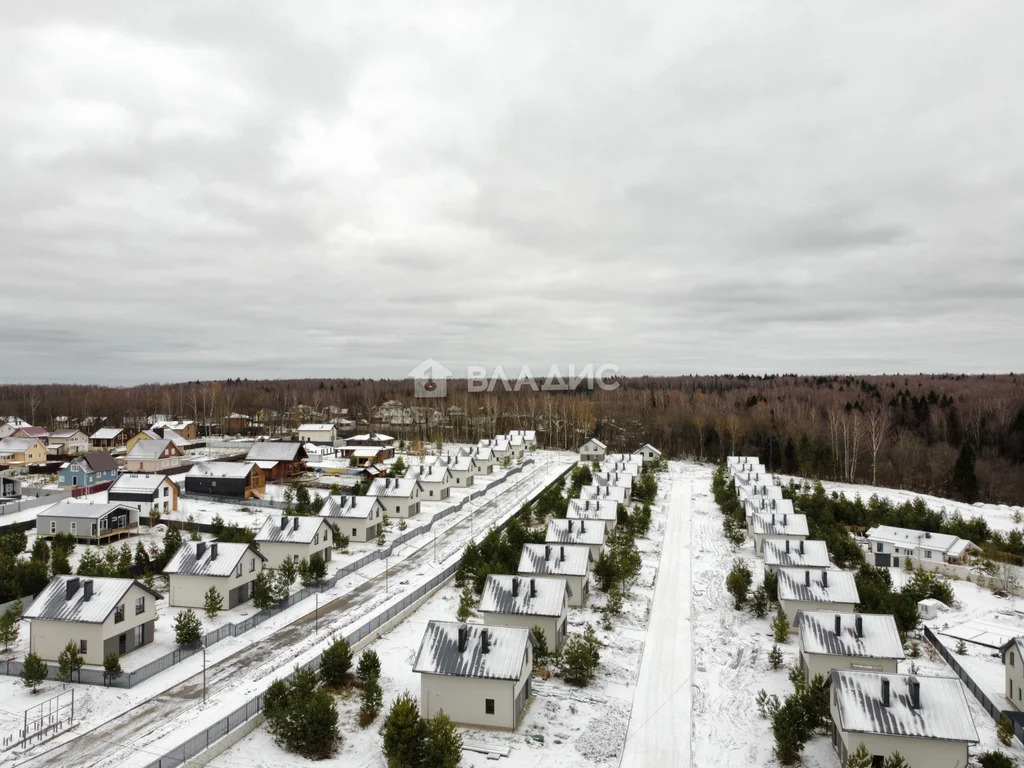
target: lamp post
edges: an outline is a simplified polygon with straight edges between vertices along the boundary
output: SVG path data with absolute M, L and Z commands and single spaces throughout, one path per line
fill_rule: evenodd
M 205 644 L 202 646 L 203 660 L 203 702 L 205 705 L 206 699 L 206 688 L 207 684 L 206 679 L 206 649 Z
M 388 591 L 388 559 L 386 556 L 385 561 L 385 574 L 386 590 L 385 588 L 386 594 Z
M 315 593 L 315 634 L 318 634 L 318 607 L 319 593 Z

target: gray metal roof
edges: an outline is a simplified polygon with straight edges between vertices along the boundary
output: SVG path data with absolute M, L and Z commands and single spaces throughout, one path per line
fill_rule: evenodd
M 395 498 L 412 498 L 415 490 L 418 485 L 417 479 L 407 477 L 405 478 L 378 478 L 373 480 L 367 492 L 367 496 L 397 497 Z
M 917 547 L 942 553 L 951 557 L 959 557 L 968 549 L 979 549 L 974 543 L 951 534 L 936 533 L 881 525 L 869 529 L 866 534 L 867 538 L 871 541 L 879 541 L 905 547 Z
M 480 612 L 544 616 L 561 616 L 571 590 L 566 579 L 544 578 L 533 578 L 521 576 L 491 574 L 487 576 L 478 607 Z
M 133 445 L 131 450 L 127 453 L 126 458 L 139 460 L 154 459 L 161 458 L 164 450 L 171 448 L 173 456 L 181 456 L 181 451 L 171 439 L 157 437 L 159 438 L 141 439 L 136 441 Z
M 249 544 L 204 541 L 200 542 L 183 542 L 175 555 L 164 569 L 163 574 L 198 575 L 223 577 L 231 576 L 239 562 L 248 552 L 266 562 L 266 557 Z M 212 560 L 213 547 L 216 543 L 217 558 Z M 201 549 L 201 554 L 196 555 Z
M 101 428 L 91 435 L 89 439 L 98 440 L 109 440 L 117 437 L 125 431 L 120 428 Z
M 237 479 L 249 477 L 255 462 L 243 462 L 204 461 L 196 463 L 186 474 L 193 477 L 210 477 L 227 479 L 232 478 Z
M 291 462 L 307 458 L 306 454 L 301 442 L 255 442 L 246 455 L 246 461 L 282 461 Z
M 429 621 L 413 667 L 413 672 L 463 677 L 518 681 L 522 675 L 528 648 L 531 642 L 529 629 L 515 627 L 489 626 L 451 622 Z M 459 652 L 459 628 L 463 628 L 468 634 L 465 651 Z M 489 651 L 484 653 L 481 636 L 485 631 L 489 639 Z
M 618 505 L 614 500 L 570 499 L 567 510 L 567 518 L 583 519 L 616 520 Z
M 132 579 L 93 577 L 80 577 L 61 575 L 53 579 L 24 613 L 24 618 L 89 623 L 103 623 L 121 601 L 132 586 L 136 585 L 157 599 L 163 599 L 160 594 L 150 589 L 140 582 Z M 84 581 L 92 581 L 93 594 L 89 600 L 85 599 Z M 78 585 L 69 600 L 67 597 L 67 584 L 73 580 Z
M 779 568 L 777 572 L 778 580 L 778 599 L 806 602 L 824 602 L 842 604 L 855 604 L 859 602 L 859 596 L 853 573 L 840 570 L 811 570 L 796 568 Z
M 552 543 L 590 545 L 603 545 L 605 538 L 605 526 L 603 521 L 590 521 L 589 526 L 586 519 L 563 519 L 553 518 L 548 521 L 545 542 Z
M 581 493 L 580 498 L 584 500 L 608 500 L 618 502 L 624 502 L 627 494 L 627 488 L 620 486 L 597 486 L 591 485 L 581 489 Z
M 532 574 L 574 576 L 587 576 L 592 558 L 589 546 L 568 545 L 526 544 L 523 548 L 518 568 L 520 574 Z
M 159 474 L 133 473 L 124 473 L 119 476 L 109 488 L 108 492 L 116 492 L 146 494 L 155 494 L 165 482 L 175 485 L 167 475 Z
M 824 611 L 804 611 L 800 613 L 799 630 L 800 646 L 803 653 L 886 659 L 905 659 L 905 654 L 894 617 L 887 614 L 855 614 Z M 836 634 L 836 621 L 838 617 L 840 632 Z M 858 618 L 861 634 L 857 635 Z
M 256 537 L 256 541 L 263 542 L 308 544 L 313 542 L 322 529 L 327 529 L 327 525 L 323 517 L 301 516 L 279 516 L 275 515 L 267 518 Z
M 827 546 L 824 541 L 813 540 L 765 539 L 763 550 L 764 564 L 771 566 L 826 568 L 831 565 Z
M 786 514 L 756 513 L 752 518 L 752 530 L 754 534 L 768 536 L 790 536 L 797 537 L 810 535 L 806 516 L 802 514 Z
M 340 496 L 328 496 L 320 512 L 320 516 L 362 519 L 370 519 L 377 508 L 381 509 L 382 505 L 377 496 L 353 496 L 344 495 Z
M 924 738 L 973 743 L 980 741 L 960 680 L 952 677 L 924 677 L 908 675 L 875 673 L 849 670 L 833 670 L 830 680 L 836 699 L 838 726 L 844 732 Z M 919 686 L 919 707 L 912 706 L 911 685 L 915 681 Z M 890 688 L 889 705 L 883 705 L 882 680 L 888 680 Z
M 39 513 L 38 517 L 52 517 L 86 519 L 98 519 L 114 511 L 123 510 L 138 513 L 138 508 L 124 502 L 94 503 L 86 501 L 80 501 L 72 499 L 66 499 Z

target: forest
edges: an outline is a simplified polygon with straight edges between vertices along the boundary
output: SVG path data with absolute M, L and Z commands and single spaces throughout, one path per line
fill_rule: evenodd
M 446 397 L 415 398 L 413 380 L 363 379 L 227 380 L 144 385 L 122 388 L 80 385 L 0 385 L 0 414 L 18 416 L 40 426 L 53 427 L 61 416 L 76 425 L 88 417 L 106 417 L 106 423 L 136 427 L 152 414 L 194 419 L 203 431 L 220 432 L 229 414 L 242 414 L 252 419 L 258 432 L 286 435 L 300 422 L 343 415 L 356 431 L 377 430 L 409 440 L 475 440 L 509 429 L 536 428 L 541 446 L 572 450 L 592 434 L 605 442 L 611 451 L 632 450 L 646 441 L 660 447 L 668 457 L 717 461 L 731 454 L 759 455 L 770 470 L 809 477 L 903 488 L 965 500 L 1024 504 L 1024 377 L 1012 374 L 992 375 L 798 376 L 794 375 L 621 377 L 610 391 L 585 381 L 573 391 L 543 391 L 536 382 L 501 382 L 489 393 L 470 392 L 466 380 L 448 380 Z

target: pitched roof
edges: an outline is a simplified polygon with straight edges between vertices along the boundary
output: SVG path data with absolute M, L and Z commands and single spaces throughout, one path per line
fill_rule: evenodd
M 410 468 L 409 473 L 410 478 L 415 478 L 422 482 L 443 483 L 450 481 L 450 473 L 446 465 L 432 465 L 430 466 L 419 466 Z
M 186 476 L 191 477 L 240 478 L 247 477 L 254 466 L 254 462 L 237 462 L 205 461 L 196 463 L 188 472 Z
M 627 488 L 620 486 L 612 486 L 608 485 L 600 486 L 591 485 L 581 489 L 580 499 L 585 500 L 608 500 L 617 502 L 624 502 L 626 498 Z
M 246 461 L 296 461 L 307 458 L 301 442 L 255 442 L 246 455 Z
M 740 497 L 743 502 L 745 512 L 748 516 L 758 512 L 782 514 L 796 514 L 792 500 L 781 498 L 781 489 L 777 489 L 779 498 L 773 498 L 774 494 L 768 496 L 744 494 L 741 488 Z
M 602 500 L 570 499 L 567 510 L 567 518 L 584 519 L 617 520 L 618 503 L 613 500 Z
M 26 427 L 21 427 L 19 431 L 23 432 L 26 437 L 33 438 L 44 438 L 49 436 L 49 432 L 45 428 L 37 426 L 24 426 Z
M 154 428 L 160 428 L 178 431 L 186 429 L 191 425 L 195 424 L 195 422 L 190 420 L 160 420 L 151 425 Z
M 120 428 L 101 428 L 90 436 L 90 440 L 108 440 L 115 439 L 125 431 Z
M 92 471 L 97 473 L 111 471 L 117 469 L 117 462 L 109 452 L 102 451 L 83 454 L 72 461 L 84 461 Z
M 432 620 L 427 625 L 413 668 L 413 672 L 473 678 L 505 680 L 518 680 L 522 674 L 527 648 L 531 642 L 529 629 L 517 627 L 485 626 L 436 621 Z M 460 628 L 467 633 L 465 651 L 459 652 L 459 634 Z M 481 637 L 485 632 L 488 638 L 488 651 L 484 652 Z
M 362 519 L 370 519 L 375 509 L 382 506 L 377 496 L 353 496 L 344 495 L 340 496 L 328 496 L 320 512 L 320 516 L 338 517 Z
M 637 452 L 643 451 L 645 449 L 649 449 L 655 453 L 660 456 L 662 452 L 660 450 L 648 443 L 643 444 Z
M 765 539 L 763 550 L 764 564 L 772 566 L 826 568 L 830 566 L 830 561 L 827 546 L 824 541 L 814 540 Z
M 829 681 L 834 693 L 838 729 L 846 732 L 876 734 L 978 743 L 978 735 L 960 680 L 952 677 L 920 677 L 909 675 L 876 673 L 851 670 L 833 670 Z M 882 680 L 888 680 L 890 688 L 889 705 L 883 705 Z M 911 686 L 915 682 L 919 687 L 919 707 L 912 706 Z
M 173 456 L 181 456 L 181 451 L 171 440 L 162 438 L 154 439 L 139 440 L 135 442 L 131 450 L 126 454 L 126 458 L 137 460 L 145 460 L 161 458 L 164 451 L 169 447 L 173 449 Z
M 356 443 L 389 443 L 393 442 L 397 439 L 388 435 L 377 433 L 365 433 L 352 436 L 346 439 L 346 443 L 350 445 Z
M 95 503 L 73 499 L 65 499 L 40 512 L 39 516 L 49 517 L 98 519 L 111 512 L 121 509 L 131 512 L 138 512 L 137 508 L 122 502 Z
M 874 527 L 868 530 L 866 535 L 869 540 L 883 542 L 905 547 L 917 547 L 936 551 L 952 557 L 958 557 L 968 549 L 979 549 L 973 542 L 953 535 L 915 530 L 882 525 Z
M 172 559 L 164 569 L 164 574 L 200 575 L 222 577 L 231 576 L 239 562 L 249 551 L 265 562 L 267 558 L 249 544 L 208 541 L 193 542 L 189 541 L 183 543 Z M 217 554 L 216 559 L 212 559 L 214 550 Z
M 571 590 L 566 580 L 549 578 L 531 578 L 512 575 L 501 575 L 489 574 L 486 579 L 478 606 L 479 612 L 543 616 L 560 616 Z
M 38 442 L 38 438 L 20 438 L 9 437 L 5 438 L 0 438 L 0 451 L 16 453 L 22 453 L 30 449 L 34 444 Z
M 604 544 L 605 534 L 605 527 L 602 521 L 592 522 L 588 527 L 585 519 L 564 519 L 552 518 L 548 522 L 545 538 L 546 543 L 575 544 L 591 546 Z
M 256 541 L 286 543 L 298 543 L 305 544 L 312 543 L 320 531 L 326 524 L 324 517 L 274 515 L 267 518 L 256 537 Z
M 103 623 L 111 614 L 132 586 L 137 586 L 148 593 L 155 599 L 163 599 L 161 595 L 133 579 L 60 575 L 54 577 L 24 613 L 24 618 L 89 623 Z M 85 599 L 85 581 L 92 581 L 92 594 L 89 600 Z M 76 585 L 69 600 L 67 594 L 69 581 Z
M 414 478 L 406 477 L 404 478 L 378 478 L 373 480 L 367 492 L 367 496 L 379 496 L 388 497 L 411 498 L 418 484 L 418 480 Z
M 853 574 L 847 571 L 835 570 L 811 570 L 796 568 L 779 568 L 777 572 L 778 578 L 778 596 L 780 600 L 790 600 L 804 602 L 825 602 L 843 604 L 855 604 L 859 602 L 859 595 Z
M 806 516 L 802 514 L 785 514 L 755 513 L 752 518 L 752 530 L 754 534 L 769 536 L 809 536 L 809 530 Z
M 142 493 L 151 494 L 156 492 L 165 482 L 175 485 L 167 475 L 159 474 L 131 473 L 124 473 L 119 476 L 109 488 L 107 492 Z
M 86 438 L 85 434 L 78 429 L 72 428 L 62 429 L 53 432 L 48 435 L 52 438 L 63 439 L 67 439 L 79 434 Z
M 589 571 L 592 556 L 589 546 L 575 545 L 524 544 L 518 567 L 519 574 L 561 575 L 568 576 L 585 576 Z
M 331 423 L 307 423 L 299 425 L 298 431 L 331 431 L 337 428 Z
M 801 650 L 805 653 L 903 660 L 905 656 L 903 645 L 893 616 L 886 614 L 845 614 L 827 611 L 804 611 L 800 613 L 799 632 Z M 837 617 L 841 628 L 838 635 L 835 630 Z M 858 636 L 858 620 L 860 632 Z
M 592 444 L 596 445 L 603 449 L 607 448 L 606 444 L 596 438 L 591 438 L 584 442 L 581 448 L 586 446 Z

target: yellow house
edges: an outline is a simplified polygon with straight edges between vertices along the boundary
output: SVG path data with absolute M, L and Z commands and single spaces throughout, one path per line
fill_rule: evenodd
M 0 462 L 11 464 L 26 464 L 46 462 L 46 446 L 37 438 L 9 438 L 0 439 Z

